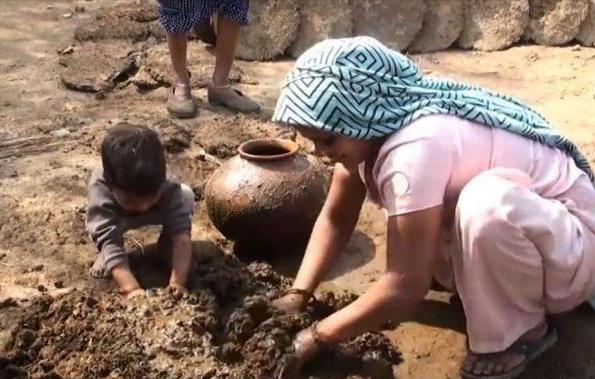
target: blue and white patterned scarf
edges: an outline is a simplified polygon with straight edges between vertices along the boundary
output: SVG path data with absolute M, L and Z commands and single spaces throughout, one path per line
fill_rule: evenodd
M 480 88 L 450 81 L 424 77 L 417 66 L 408 58 L 370 37 L 351 38 L 328 40 L 318 43 L 298 58 L 292 71 L 288 74 L 273 116 L 273 121 L 312 127 L 356 139 L 370 139 L 386 137 L 424 116 L 438 114 L 449 114 L 488 126 L 501 128 L 547 145 L 558 148 L 573 157 L 578 167 L 587 173 L 593 183 L 594 177 L 588 162 L 573 143 L 555 131 L 544 117 L 512 97 L 491 93 Z

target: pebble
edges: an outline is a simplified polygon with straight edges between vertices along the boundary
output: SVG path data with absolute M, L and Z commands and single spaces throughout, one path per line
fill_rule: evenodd
M 63 14 L 63 18 L 71 18 L 73 15 L 73 13 L 65 13 L 67 14 Z
M 56 281 L 54 284 L 55 288 L 59 289 L 64 288 L 64 284 L 63 281 Z
M 64 55 L 72 54 L 74 51 L 74 46 L 72 45 L 70 45 L 60 51 L 59 50 L 59 54 Z
M 37 288 L 38 291 L 41 292 L 47 292 L 47 288 L 45 286 L 41 285 L 40 284 Z
M 74 7 L 75 12 L 80 13 L 84 13 L 85 11 L 86 10 L 84 6 L 75 6 L 75 9 Z

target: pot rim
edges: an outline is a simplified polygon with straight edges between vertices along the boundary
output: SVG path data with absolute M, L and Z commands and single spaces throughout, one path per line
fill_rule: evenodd
M 245 142 L 240 145 L 237 150 L 242 158 L 253 161 L 273 161 L 287 158 L 295 155 L 299 149 L 298 144 L 293 141 L 287 139 L 273 138 L 259 138 L 257 139 L 252 139 Z M 286 152 L 279 154 L 264 155 L 254 154 L 247 152 L 252 148 L 256 148 L 258 147 L 275 147 L 285 149 Z

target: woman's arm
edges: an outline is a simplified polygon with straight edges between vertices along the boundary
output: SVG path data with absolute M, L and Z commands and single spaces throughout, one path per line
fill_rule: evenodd
M 356 225 L 366 193 L 366 188 L 356 172 L 351 172 L 339 163 L 335 165 L 334 174 L 326 201 L 316 221 L 302 262 L 292 288 L 304 290 L 310 293 L 314 291 L 326 273 L 330 264 L 338 253 L 345 247 Z M 287 311 L 296 310 L 303 306 L 304 299 L 303 295 L 288 295 L 278 300 L 274 304 Z
M 435 255 L 438 246 L 442 219 L 442 205 L 432 208 L 399 216 L 389 217 L 387 225 L 387 272 L 364 294 L 356 301 L 345 308 L 331 315 L 319 323 L 317 330 L 322 341 L 335 342 L 344 340 L 370 330 L 378 329 L 386 321 L 402 321 L 412 316 L 430 288 L 434 269 Z

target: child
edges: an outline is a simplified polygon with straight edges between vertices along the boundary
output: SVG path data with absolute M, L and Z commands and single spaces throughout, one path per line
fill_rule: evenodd
M 247 113 L 260 111 L 259 105 L 229 85 L 229 73 L 233 62 L 241 26 L 248 23 L 249 0 L 159 0 L 159 14 L 160 21 L 167 34 L 168 43 L 172 63 L 177 79 L 168 98 L 167 109 L 173 116 L 181 118 L 193 117 L 197 111 L 196 105 L 191 95 L 190 76 L 186 63 L 187 53 L 187 35 L 189 31 L 206 23 L 218 11 L 217 37 L 215 49 L 216 61 L 211 83 L 208 87 L 208 103 L 221 105 L 233 110 Z
M 273 304 L 290 313 L 303 307 L 353 232 L 366 193 L 387 211 L 387 272 L 355 302 L 297 335 L 294 344 L 297 356 L 302 362 L 318 351 L 321 344 L 338 342 L 375 328 L 387 320 L 402 321 L 412 316 L 431 286 L 432 277 L 459 294 L 466 316 L 470 351 L 460 370 L 464 378 L 512 378 L 523 372 L 527 364 L 557 342 L 556 329 L 546 323 L 546 314 L 568 311 L 595 295 L 595 191 L 588 163 L 570 142 L 554 132 L 541 116 L 514 99 L 450 81 L 425 78 L 410 60 L 369 37 L 322 41 L 301 56 L 287 78 L 273 117 L 274 121 L 295 125 L 300 133 L 314 142 L 317 151 L 337 161 L 328 198 L 317 220 L 292 290 Z
M 191 219 L 194 212 L 194 195 L 190 187 L 166 179 L 166 163 L 164 149 L 156 133 L 150 129 L 145 127 L 122 124 L 108 130 L 101 147 L 102 167 L 97 168 L 92 174 L 89 187 L 87 213 L 87 230 L 100 251 L 90 272 L 93 277 L 104 277 L 111 274 L 123 295 L 130 298 L 143 294 L 144 291 L 130 269 L 127 255 L 123 246 L 123 234 L 128 230 L 148 225 L 164 225 L 158 243 L 159 253 L 171 253 L 172 269 L 168 287 L 186 293 L 186 283 L 191 263 Z

